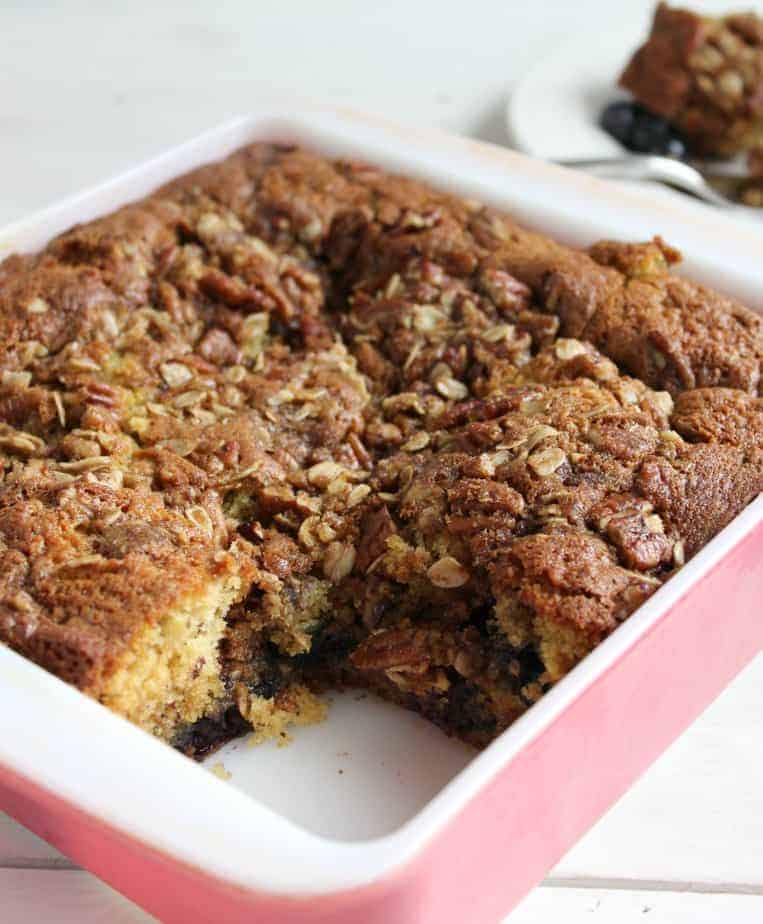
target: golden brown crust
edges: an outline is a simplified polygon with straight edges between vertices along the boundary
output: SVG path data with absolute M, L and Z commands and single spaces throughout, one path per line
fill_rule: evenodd
M 255 145 L 171 183 L 145 201 L 60 236 L 39 256 L 10 257 L 0 265 L 0 557 L 0 639 L 149 729 L 193 753 L 242 728 L 240 715 L 283 717 L 306 675 L 368 685 L 416 708 L 470 740 L 483 742 L 504 727 L 609 632 L 754 496 L 763 484 L 758 390 L 763 349 L 759 319 L 743 307 L 670 273 L 679 255 L 658 238 L 647 244 L 598 243 L 586 255 L 524 230 L 483 207 L 358 163 L 334 162 L 287 146 Z
M 717 388 L 702 388 L 686 392 L 678 396 L 671 419 L 672 427 L 690 442 L 716 442 L 754 449 L 763 447 L 763 399 L 735 389 Z
M 656 458 L 647 460 L 642 464 L 636 480 L 637 491 L 654 504 L 656 510 L 670 522 L 681 524 L 681 533 L 687 555 L 692 555 L 705 544 L 761 491 L 761 456 L 759 450 L 751 456 L 736 447 L 699 445 L 679 450 L 673 459 Z
M 713 386 L 733 387 L 757 394 L 761 386 L 763 328 L 758 315 L 729 299 L 669 272 L 676 253 L 670 249 L 664 257 L 664 244 L 641 248 L 640 260 L 634 259 L 634 246 L 605 242 L 591 248 L 591 260 L 555 245 L 545 246 L 542 238 L 519 232 L 515 233 L 516 249 L 508 254 L 505 264 L 510 271 L 531 285 L 550 310 L 560 317 L 562 335 L 590 341 L 622 368 L 651 386 L 676 394 L 685 389 Z

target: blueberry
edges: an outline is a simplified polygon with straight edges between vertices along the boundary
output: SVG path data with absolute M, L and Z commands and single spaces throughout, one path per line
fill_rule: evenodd
M 633 152 L 656 154 L 677 158 L 686 156 L 687 148 L 685 142 L 669 121 L 648 111 L 637 103 L 625 101 L 620 101 L 608 105 L 603 111 L 600 118 L 600 126 L 625 147 Z
M 671 125 L 664 119 L 640 109 L 635 116 L 628 147 L 637 152 L 659 154 L 665 150 L 672 135 Z
M 634 119 L 634 104 L 626 101 L 620 101 L 608 105 L 603 111 L 600 118 L 600 126 L 622 144 L 627 145 L 629 141 Z

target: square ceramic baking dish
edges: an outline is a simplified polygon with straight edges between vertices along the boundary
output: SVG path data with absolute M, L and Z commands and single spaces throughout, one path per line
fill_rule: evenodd
M 505 915 L 763 646 L 763 496 L 735 520 L 603 644 L 484 752 L 472 754 L 406 712 L 345 696 L 326 725 L 304 730 L 291 749 L 250 750 L 233 744 L 219 758 L 236 766 L 232 781 L 224 782 L 14 653 L 0 649 L 0 807 L 164 921 L 245 921 L 317 924 L 493 923 Z M 0 233 L 0 254 L 37 249 L 56 233 L 142 196 L 176 175 L 258 139 L 298 142 L 328 154 L 357 157 L 485 201 L 568 242 L 588 243 L 601 236 L 643 240 L 658 231 L 687 254 L 686 272 L 763 308 L 763 234 L 738 225 L 717 212 L 609 185 L 490 146 L 388 124 L 353 114 L 293 103 L 266 105 L 92 191 L 80 195 Z M 446 784 L 421 806 L 400 802 L 418 777 L 426 794 Z M 326 773 L 326 754 L 332 752 L 356 772 L 352 779 Z M 347 728 L 359 714 L 364 735 L 348 738 Z M 374 775 L 382 758 L 387 760 L 386 776 Z M 407 782 L 396 790 L 389 780 L 396 776 Z

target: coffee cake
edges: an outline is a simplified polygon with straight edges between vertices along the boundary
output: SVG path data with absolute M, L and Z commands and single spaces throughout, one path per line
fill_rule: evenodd
M 0 266 L 0 640 L 147 730 L 196 757 L 249 728 L 261 737 L 322 716 L 321 690 L 335 685 L 361 685 L 421 712 L 450 732 L 481 746 L 499 733 L 613 630 L 763 488 L 762 329 L 757 314 L 674 273 L 680 255 L 659 238 L 641 245 L 602 241 L 584 253 L 525 230 L 493 210 L 357 162 L 333 161 L 293 147 L 258 143 L 179 179 L 143 201 L 64 233 L 39 254 L 10 256 Z
M 730 13 L 724 16 L 706 16 L 689 9 L 672 7 L 662 1 L 656 7 L 650 33 L 643 45 L 635 52 L 620 78 L 620 85 L 634 94 L 635 98 L 650 111 L 671 120 L 687 140 L 694 152 L 705 155 L 730 156 L 756 148 L 763 140 L 763 19 L 751 12 Z

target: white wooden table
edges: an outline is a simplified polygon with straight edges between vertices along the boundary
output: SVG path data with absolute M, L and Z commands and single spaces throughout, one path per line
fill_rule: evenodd
M 174 2 L 30 3 L 0 4 L 0 224 L 107 176 L 248 108 L 261 92 L 292 91 L 384 113 L 400 120 L 434 124 L 499 143 L 505 142 L 503 108 L 512 83 L 529 66 L 576 30 L 596 41 L 606 41 L 606 24 L 613 15 L 644 21 L 650 4 L 641 0 L 584 0 L 535 3 L 477 0 L 455 4 L 393 0 L 368 6 L 340 0 Z M 763 660 L 760 656 L 718 701 L 559 865 L 548 880 L 511 917 L 512 924 L 538 924 L 552 920 L 668 924 L 760 924 L 763 917 Z M 145 922 L 150 918 L 15 823 L 0 816 L 0 919 L 3 924 Z

